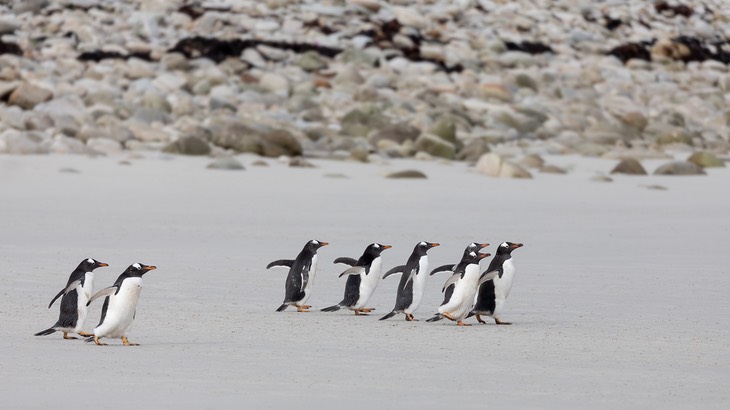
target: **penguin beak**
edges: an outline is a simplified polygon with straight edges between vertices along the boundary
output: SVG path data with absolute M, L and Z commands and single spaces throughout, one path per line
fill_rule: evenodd
M 483 244 L 478 244 L 479 249 L 481 249 L 489 246 L 491 244 L 487 243 L 481 243 Z
M 438 243 L 429 243 L 430 248 L 431 247 L 436 247 L 441 245 Z
M 109 265 L 107 263 L 99 262 L 98 265 L 100 267 L 108 267 Z
M 519 248 L 523 246 L 525 246 L 521 243 L 516 243 L 511 246 L 513 250 L 514 249 Z
M 320 241 L 320 246 L 326 246 L 330 244 L 327 242 Z
M 157 269 L 157 267 L 156 266 L 146 265 L 145 268 L 146 271 L 149 271 Z
M 389 245 L 382 245 L 383 249 L 386 250 L 384 249 L 389 249 L 393 247 Z
M 492 255 L 489 253 L 480 253 L 479 256 L 479 260 L 483 259 L 490 256 Z

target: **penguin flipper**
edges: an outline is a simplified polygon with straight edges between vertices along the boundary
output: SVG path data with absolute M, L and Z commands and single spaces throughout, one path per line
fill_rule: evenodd
M 353 258 L 347 257 L 339 257 L 332 262 L 335 264 L 340 263 L 345 264 L 351 266 L 355 266 L 357 262 L 357 260 Z
M 460 279 L 460 275 L 458 274 L 453 274 L 444 284 L 442 289 L 442 293 L 451 285 L 456 283 Z
M 52 327 L 37 333 L 33 335 L 36 336 L 44 336 L 49 335 L 57 331 Z
M 76 280 L 72 282 L 68 285 L 68 286 L 60 291 L 52 300 L 49 304 L 48 307 L 49 309 L 58 298 L 66 294 L 77 287 L 80 283 L 81 285 L 81 280 Z
M 443 265 L 438 267 L 431 271 L 429 276 L 431 276 L 437 273 L 445 271 L 453 271 L 456 265 L 452 264 L 446 264 L 448 265 Z
M 99 298 L 101 297 L 108 296 L 118 291 L 119 287 L 117 285 L 113 285 L 111 286 L 103 289 L 94 294 L 87 303 L 88 307 L 94 300 Z
M 379 319 L 380 321 L 385 320 L 390 318 L 394 316 L 397 312 L 394 310 Z
M 444 316 L 440 314 L 436 314 L 435 316 L 431 318 L 426 320 L 426 322 L 435 322 L 440 320 L 443 319 Z
M 339 276 L 340 277 L 347 275 L 360 275 L 364 273 L 365 273 L 365 267 L 357 266 L 350 268 L 341 273 Z
M 479 280 L 478 286 L 480 286 L 485 283 L 493 279 L 498 276 L 499 272 L 498 270 L 488 272 L 484 272 L 481 276 Z
M 384 274 L 383 279 L 387 278 L 389 276 L 394 275 L 392 274 L 404 273 L 406 266 L 404 265 L 399 265 L 401 266 L 397 266 L 391 269 Z
M 266 269 L 270 269 L 271 267 L 278 266 L 285 266 L 291 268 L 294 262 L 294 260 L 280 259 L 282 260 L 277 260 L 272 262 L 267 265 Z

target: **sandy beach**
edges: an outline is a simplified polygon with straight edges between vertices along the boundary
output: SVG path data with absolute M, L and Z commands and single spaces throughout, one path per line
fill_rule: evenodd
M 0 156 L 1 261 L 3 270 L 1 398 L 7 408 L 47 409 L 51 407 L 146 408 L 278 408 L 294 406 L 309 408 L 480 408 L 502 406 L 509 408 L 726 408 L 730 402 L 726 379 L 730 366 L 730 310 L 726 242 L 730 226 L 726 191 L 730 170 L 711 170 L 708 177 L 615 176 L 612 184 L 590 181 L 591 176 L 610 171 L 614 161 L 565 156 L 550 157 L 549 161 L 572 170 L 565 176 L 538 174 L 534 180 L 504 180 L 477 175 L 464 164 L 397 160 L 381 165 L 312 160 L 318 168 L 297 170 L 271 159 L 268 167 L 250 166 L 256 156 L 237 156 L 248 169 L 238 172 L 204 169 L 211 159 L 147 154 L 142 157 Z M 526 243 L 514 255 L 518 278 L 503 315 L 513 326 L 482 325 L 462 328 L 446 322 L 424 323 L 438 307 L 444 275 L 431 277 L 416 322 L 404 322 L 402 316 L 381 323 L 376 319 L 393 307 L 397 279 L 382 280 L 371 301 L 376 314 L 357 318 L 350 312 L 275 313 L 283 297 L 285 268 L 264 269 L 271 260 L 294 257 L 307 240 L 315 238 L 332 243 L 320 251 L 320 265 L 310 302 L 316 310 L 340 301 L 345 280 L 336 277 L 344 269 L 331 263 L 338 256 L 357 257 L 373 240 L 394 246 L 383 254 L 385 269 L 404 263 L 416 242 L 426 240 L 443 244 L 429 252 L 432 266 L 456 262 L 469 241 L 490 242 L 489 253 L 504 239 Z M 106 346 L 62 340 L 60 336 L 32 337 L 57 319 L 58 308 L 45 308 L 81 259 L 92 256 L 111 265 L 96 271 L 95 289 L 109 286 L 131 262 L 158 265 L 146 277 L 130 339 L 141 347 Z M 402 169 L 420 169 L 428 180 L 390 180 L 382 175 Z M 93 303 L 85 331 L 97 324 L 101 303 Z

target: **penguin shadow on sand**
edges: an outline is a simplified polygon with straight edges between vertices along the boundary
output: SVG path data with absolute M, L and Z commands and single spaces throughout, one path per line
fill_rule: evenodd
M 92 297 L 93 283 L 93 271 L 97 268 L 109 265 L 90 258 L 82 261 L 72 273 L 65 288 L 60 291 L 52 300 L 49 309 L 60 296 L 61 300 L 61 307 L 58 321 L 51 327 L 34 335 L 43 336 L 59 331 L 63 332 L 63 339 L 77 339 L 67 334 L 74 333 L 86 338 L 86 342 L 93 341 L 96 345 L 105 346 L 100 339 L 105 338 L 120 338 L 124 346 L 139 346 L 130 342 L 127 337 L 127 332 L 136 316 L 136 307 L 141 291 L 143 274 L 156 269 L 155 266 L 136 263 L 129 266 L 117 279 L 114 284 L 97 292 Z M 94 300 L 104 297 L 100 320 L 92 333 L 81 332 L 86 320 L 89 306 Z

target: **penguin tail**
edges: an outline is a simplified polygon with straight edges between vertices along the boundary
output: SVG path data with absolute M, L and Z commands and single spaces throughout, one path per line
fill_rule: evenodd
M 280 307 L 276 309 L 277 312 L 281 312 L 285 310 L 289 305 L 288 303 L 285 303 L 280 306 Z
M 34 334 L 34 336 L 44 336 L 52 334 L 52 333 L 56 332 L 56 329 L 55 329 L 52 327 Z
M 397 312 L 394 310 L 379 319 L 380 321 L 385 320 L 390 318 L 396 315 Z
M 468 315 L 467 315 L 465 319 L 468 318 L 469 318 L 475 315 L 476 314 L 475 311 L 471 310 L 473 311 L 470 311 Z
M 321 309 L 321 311 L 326 312 L 332 312 L 337 311 L 341 309 L 341 306 L 339 305 L 335 305 Z
M 443 319 L 444 316 L 440 314 L 437 313 L 434 317 L 431 318 L 426 320 L 426 322 L 435 322 L 440 320 Z
M 84 343 L 89 343 L 94 341 L 94 336 L 91 336 L 89 337 L 84 340 L 86 342 Z

